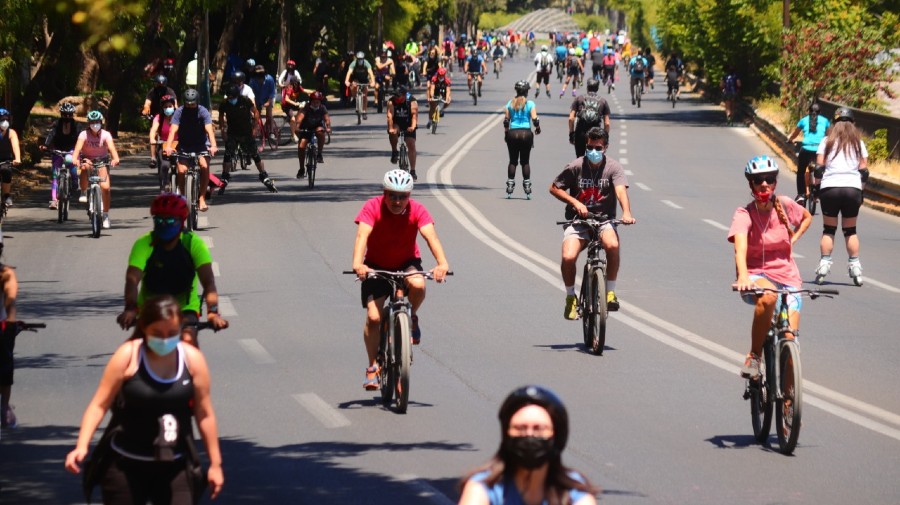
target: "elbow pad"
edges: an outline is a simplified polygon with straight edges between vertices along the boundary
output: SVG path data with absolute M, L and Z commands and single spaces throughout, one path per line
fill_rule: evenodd
M 864 168 L 859 170 L 862 183 L 866 183 L 869 177 L 869 170 L 866 168 Z
M 537 128 L 541 127 L 540 126 L 540 120 L 537 116 L 533 121 L 534 126 Z
M 825 171 L 825 165 L 817 165 L 814 170 L 814 177 L 820 180 L 823 176 Z
M 508 129 L 510 125 L 510 118 L 509 120 L 508 118 L 503 120 L 503 127 L 506 129 Z

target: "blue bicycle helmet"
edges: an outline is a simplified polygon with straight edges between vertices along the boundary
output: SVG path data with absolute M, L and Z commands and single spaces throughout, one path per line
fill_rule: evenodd
M 762 155 L 752 158 L 747 164 L 745 168 L 745 176 L 748 180 L 756 175 L 768 173 L 777 173 L 779 169 L 775 160 L 766 155 Z
M 10 113 L 7 109 L 3 108 L 0 108 L 0 117 L 4 117 L 9 118 L 10 114 Z
M 92 122 L 103 121 L 103 116 L 101 112 L 97 110 L 93 110 L 88 113 L 87 118 L 89 122 Z

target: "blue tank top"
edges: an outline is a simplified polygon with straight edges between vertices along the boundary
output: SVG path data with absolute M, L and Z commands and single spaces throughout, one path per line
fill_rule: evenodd
M 472 476 L 471 480 L 482 484 L 488 493 L 490 505 L 525 505 L 524 501 L 513 481 L 504 478 L 492 486 L 489 487 L 484 481 L 489 475 L 489 471 L 484 471 Z M 570 503 L 575 503 L 588 493 L 570 488 L 569 493 Z M 569 475 L 576 480 L 582 481 L 582 477 L 578 474 L 573 472 Z M 548 503 L 545 499 L 541 504 L 545 505 Z
M 507 103 L 506 107 L 510 114 L 510 129 L 531 129 L 531 112 L 535 105 L 533 101 L 527 100 L 524 108 L 518 111 L 513 109 L 512 100 Z
M 825 137 L 826 130 L 830 127 L 830 121 L 822 115 L 820 113 L 817 117 L 816 127 L 816 133 L 810 132 L 810 115 L 804 117 L 798 122 L 797 127 L 801 129 L 803 133 L 802 148 L 809 151 L 817 151 L 819 145 Z

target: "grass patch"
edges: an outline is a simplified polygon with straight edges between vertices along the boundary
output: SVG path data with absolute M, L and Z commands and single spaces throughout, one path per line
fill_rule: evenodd
M 482 30 L 493 30 L 506 25 L 522 17 L 522 14 L 513 13 L 509 13 L 501 11 L 495 12 L 485 12 L 480 15 L 478 22 L 478 28 Z
M 886 160 L 882 160 L 871 162 L 869 165 L 870 172 L 873 174 L 891 179 L 895 181 L 900 181 L 900 161 L 891 159 Z
M 765 119 L 770 123 L 778 128 L 787 135 L 793 130 L 794 124 L 791 123 L 789 112 L 781 106 L 779 97 L 769 97 L 754 102 L 753 106 L 757 115 Z

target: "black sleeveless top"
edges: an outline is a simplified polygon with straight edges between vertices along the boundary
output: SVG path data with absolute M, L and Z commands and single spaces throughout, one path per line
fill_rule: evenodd
M 10 138 L 10 134 L 11 128 L 4 131 L 0 130 L 0 161 L 8 161 L 14 159 L 14 154 L 12 148 L 12 144 Z
M 192 408 L 194 396 L 194 383 L 187 365 L 183 344 L 178 343 L 178 370 L 172 379 L 164 379 L 157 376 L 149 369 L 145 360 L 146 344 L 141 343 L 139 351 L 139 366 L 135 375 L 125 381 L 120 392 L 121 408 L 119 412 L 122 430 L 117 434 L 113 442 L 114 449 L 124 456 L 141 460 L 155 460 L 155 441 L 160 435 L 160 418 L 169 413 L 178 420 L 178 441 L 174 449 L 175 454 L 186 452 L 185 437 L 192 436 Z

